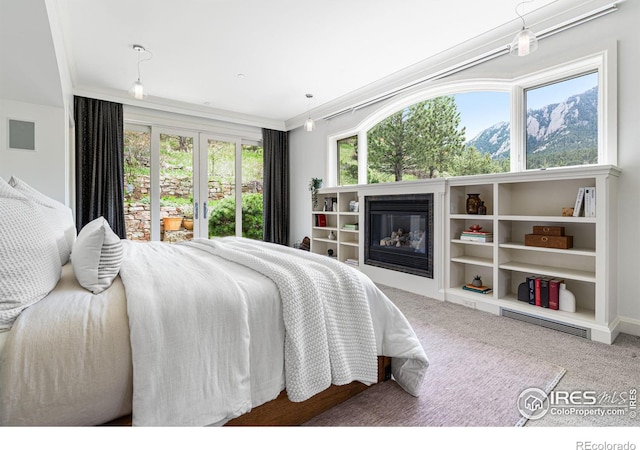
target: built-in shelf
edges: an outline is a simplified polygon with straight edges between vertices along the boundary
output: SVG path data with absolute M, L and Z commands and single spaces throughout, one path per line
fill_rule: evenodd
M 616 288 L 613 275 L 616 270 L 616 234 L 618 168 L 610 166 L 589 167 L 451 178 L 448 182 L 446 195 L 448 214 L 446 222 L 447 262 L 445 281 L 445 299 L 499 314 L 504 308 L 532 316 L 590 329 L 591 339 L 611 344 L 619 331 L 616 327 L 617 309 Z M 577 312 L 560 311 L 535 306 L 517 299 L 518 286 L 529 276 L 553 277 L 564 280 L 566 287 L 576 295 Z M 565 235 L 572 235 L 573 247 L 568 249 L 524 246 L 525 235 L 533 233 L 532 227 L 538 225 L 565 227 Z M 562 209 L 574 206 L 578 189 L 589 186 L 597 188 L 596 217 L 562 216 Z M 478 224 L 493 232 L 493 243 L 482 243 L 459 240 L 460 233 L 473 224 Z M 487 216 L 466 214 L 465 205 L 469 193 L 479 193 L 487 208 Z M 494 288 L 491 294 L 479 294 L 463 290 L 460 286 L 470 282 L 476 274 L 482 276 L 483 284 Z
M 358 260 L 359 255 L 360 237 L 359 230 L 343 228 L 347 224 L 351 225 L 359 223 L 359 211 L 350 211 L 350 204 L 359 200 L 357 191 L 341 188 L 331 189 L 325 188 L 318 191 L 318 207 L 324 206 L 324 197 L 331 197 L 336 199 L 336 211 L 312 211 L 312 221 L 311 252 L 328 255 L 331 249 L 332 256 L 343 262 L 347 260 Z M 325 216 L 327 225 L 323 227 L 315 225 L 320 214 Z M 328 235 L 332 230 L 337 239 L 329 239 Z

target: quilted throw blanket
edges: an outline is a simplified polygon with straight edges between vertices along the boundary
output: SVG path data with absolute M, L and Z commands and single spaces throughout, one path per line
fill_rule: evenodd
M 355 381 L 371 384 L 377 382 L 377 350 L 369 303 L 359 276 L 342 263 L 323 256 L 311 254 L 279 245 L 238 238 L 219 238 L 210 240 L 199 239 L 183 244 L 199 248 L 212 254 L 248 267 L 266 276 L 275 282 L 280 292 L 285 329 L 285 371 L 287 395 L 294 402 L 304 401 L 333 384 L 342 385 Z

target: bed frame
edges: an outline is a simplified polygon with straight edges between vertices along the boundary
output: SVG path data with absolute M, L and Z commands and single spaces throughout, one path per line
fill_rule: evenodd
M 334 385 L 303 402 L 291 402 L 286 395 L 286 391 L 282 391 L 277 398 L 253 409 L 249 412 L 226 423 L 225 426 L 289 426 L 300 425 L 327 410 L 362 392 L 371 387 L 359 382 L 353 382 L 347 385 L 339 386 Z M 378 356 L 378 382 L 388 381 L 391 377 L 391 357 Z M 107 426 L 132 426 L 132 416 L 128 415 L 106 423 Z

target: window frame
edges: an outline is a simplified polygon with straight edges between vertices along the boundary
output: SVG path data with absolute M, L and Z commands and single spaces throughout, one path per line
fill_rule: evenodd
M 598 72 L 598 161 L 596 165 L 617 165 L 617 53 L 615 45 L 608 45 L 606 49 L 562 64 L 535 71 L 523 76 L 506 79 L 488 79 L 476 78 L 436 83 L 397 97 L 375 110 L 355 126 L 327 137 L 327 163 L 326 186 L 338 186 L 338 173 L 337 144 L 340 140 L 356 135 L 358 140 L 358 184 L 367 184 L 368 156 L 367 132 L 381 121 L 398 111 L 419 102 L 441 96 L 481 91 L 494 91 L 509 92 L 511 101 L 510 126 L 511 141 L 510 160 L 510 172 L 520 172 L 533 171 L 542 169 L 526 169 L 526 113 L 525 90 L 559 82 L 565 79 L 593 72 Z M 557 168 L 584 167 L 580 166 L 564 166 Z M 552 170 L 557 167 L 551 167 L 544 170 Z

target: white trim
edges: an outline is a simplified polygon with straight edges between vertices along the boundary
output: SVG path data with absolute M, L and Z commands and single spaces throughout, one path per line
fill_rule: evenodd
M 622 316 L 618 316 L 617 319 L 619 319 L 619 323 L 617 327 L 619 330 L 619 332 L 636 336 L 640 336 L 640 320 L 629 317 Z

